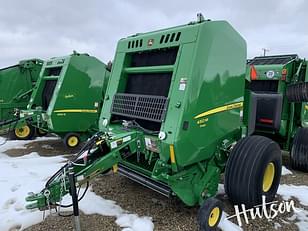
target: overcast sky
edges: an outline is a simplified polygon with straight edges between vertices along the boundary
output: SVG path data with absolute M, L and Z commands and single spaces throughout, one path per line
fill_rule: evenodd
M 176 1 L 158 0 L 149 1 L 143 0 L 107 0 L 47 0 L 10 0 L 1 2 L 0 13 L 0 67 L 4 67 L 15 63 L 22 59 L 37 57 L 43 59 L 70 54 L 74 50 L 91 54 L 106 62 L 113 59 L 117 41 L 121 38 L 140 32 L 145 32 L 186 23 L 195 20 L 198 12 L 203 13 L 204 17 L 214 20 L 227 20 L 238 30 L 247 41 L 249 58 L 262 54 L 262 47 L 270 50 L 268 54 L 296 53 L 303 57 L 308 57 L 308 0 L 302 0 L 210 0 L 180 0 Z

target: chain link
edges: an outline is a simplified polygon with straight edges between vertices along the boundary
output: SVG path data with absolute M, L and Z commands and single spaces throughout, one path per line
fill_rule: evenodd
M 50 192 L 47 188 L 44 192 L 44 196 L 46 197 L 47 205 L 50 213 L 51 215 L 51 209 L 49 197 L 50 197 Z
M 60 178 L 61 179 L 60 190 L 60 201 L 58 210 L 58 214 L 60 214 L 60 210 L 62 205 L 63 196 L 62 198 L 63 193 L 63 189 L 65 193 L 66 191 L 66 185 L 65 180 L 66 172 L 65 167 L 63 171 L 63 172 Z

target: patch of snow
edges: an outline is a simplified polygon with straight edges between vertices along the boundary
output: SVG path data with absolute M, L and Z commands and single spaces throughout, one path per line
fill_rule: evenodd
M 123 214 L 119 216 L 118 215 L 116 222 L 121 228 L 125 228 L 121 230 L 124 231 L 153 231 L 154 227 L 154 225 L 150 217 L 138 217 L 137 215 L 133 214 Z
M 104 199 L 101 197 L 97 195 L 89 188 L 89 189 L 84 198 L 79 202 L 79 206 L 82 211 L 86 214 L 100 214 L 104 216 L 119 216 L 124 212 L 122 208 L 113 201 Z M 68 197 L 69 203 L 71 203 L 71 197 L 67 195 Z M 82 191 L 81 190 L 80 195 L 84 192 Z
M 224 184 L 219 184 L 218 187 L 217 195 L 221 195 L 225 194 L 225 191 Z
M 10 149 L 25 149 L 27 148 L 23 146 L 34 141 L 30 140 L 10 140 L 4 141 L 6 140 L 2 137 L 0 137 L 0 149 L 1 153 L 5 152 Z
M 276 222 L 274 223 L 274 227 L 276 230 L 281 228 L 282 227 L 281 224 L 280 224 Z
M 284 166 L 282 166 L 282 173 L 280 174 L 285 175 L 289 175 L 293 174 L 292 171 L 291 171 L 287 168 Z
M 287 218 L 287 220 L 292 221 L 292 222 L 296 220 L 297 217 L 296 214 L 291 215 L 293 216 Z
M 0 205 L 0 231 L 6 231 L 13 228 L 20 229 L 24 229 L 32 225 L 42 222 L 43 216 L 43 212 L 36 210 L 27 210 L 25 207 L 26 204 L 25 199 L 29 191 L 38 192 L 44 187 L 46 180 L 61 167 L 66 160 L 63 156 L 45 157 L 40 156 L 36 153 L 32 153 L 19 157 L 10 157 L 3 153 L 7 150 L 14 148 L 24 148 L 24 145 L 34 141 L 7 141 L 4 145 L 0 146 L 0 186 L 1 190 Z M 131 214 L 123 209 L 113 201 L 104 199 L 93 192 L 90 188 L 84 198 L 79 204 L 80 209 L 86 214 L 100 214 L 106 216 L 115 216 L 117 224 L 126 231 L 153 231 L 154 225 L 150 217 L 140 217 L 135 214 Z M 61 203 L 66 204 L 71 203 L 69 195 Z M 54 137 L 44 137 L 35 140 L 46 140 L 55 139 Z
M 298 199 L 301 205 L 308 206 L 308 186 L 300 185 L 302 186 L 289 185 L 283 184 L 279 186 L 278 191 L 277 193 L 281 195 L 282 196 L 284 200 L 288 200 L 292 197 L 294 197 Z M 289 221 L 296 221 L 295 223 L 298 227 L 300 231 L 308 231 L 308 211 L 305 210 L 301 208 L 297 208 L 297 209 L 292 217 L 288 218 Z
M 2 137 L 0 137 L 0 153 L 6 152 L 7 150 L 14 149 L 26 149 L 25 145 L 33 142 L 34 141 L 42 141 L 57 140 L 60 138 L 56 137 L 36 137 L 36 139 L 32 140 L 6 140 L 6 138 Z
M 153 231 L 154 225 L 151 217 L 140 217 L 135 214 L 131 214 L 127 211 L 124 210 L 112 200 L 107 200 L 97 195 L 89 188 L 89 189 L 84 198 L 79 202 L 79 206 L 80 210 L 87 214 L 99 214 L 105 216 L 112 216 L 116 217 L 116 224 L 122 228 L 122 231 Z M 72 204 L 71 197 L 67 195 L 63 200 L 63 204 Z M 80 190 L 80 195 L 82 195 L 84 189 Z
M 239 226 L 235 224 L 229 220 L 227 218 L 228 215 L 224 212 L 223 212 L 220 223 L 219 222 L 218 227 L 223 231 L 243 231 L 243 229 Z
M 62 157 L 42 157 L 35 153 L 19 157 L 13 158 L 1 153 L 0 156 L 0 167 L 1 171 L 0 176 L 0 186 L 1 190 L 0 205 L 0 230 L 6 231 L 13 227 L 20 227 L 23 229 L 37 223 L 42 222 L 42 213 L 39 211 L 34 211 L 26 210 L 25 205 L 26 205 L 25 198 L 28 192 L 32 191 L 37 192 L 41 190 L 49 176 L 50 176 L 64 164 L 60 162 L 67 160 Z M 17 141 L 19 145 L 24 142 Z
M 47 144 L 40 146 L 45 149 L 52 150 L 54 149 L 51 145 Z
M 308 231 L 308 211 L 301 210 L 300 212 L 296 212 L 297 218 L 298 221 L 294 223 L 298 226 L 299 230 L 300 231 Z
M 284 200 L 288 200 L 292 198 L 290 197 L 296 197 L 302 205 L 308 206 L 308 186 L 301 185 L 299 186 L 293 185 L 281 184 L 278 189 L 278 192 L 276 192 L 282 196 Z
M 61 138 L 57 136 L 44 136 L 42 137 L 36 137 L 33 141 L 32 139 L 32 143 L 34 141 L 45 141 L 56 140 L 60 140 Z

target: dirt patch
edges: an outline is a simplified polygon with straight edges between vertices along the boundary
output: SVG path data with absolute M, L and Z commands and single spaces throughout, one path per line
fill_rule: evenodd
M 4 153 L 12 157 L 16 157 L 26 155 L 32 152 L 37 152 L 42 156 L 49 156 L 64 155 L 73 154 L 78 152 L 79 148 L 69 149 L 66 148 L 63 143 L 61 139 L 57 139 L 53 140 L 39 141 L 34 141 L 30 143 L 24 145 L 25 148 L 16 148 L 8 150 Z
M 82 213 L 81 214 L 80 218 L 81 226 L 81 230 L 92 231 L 98 231 L 96 230 L 105 231 L 119 231 L 122 230 L 118 227 L 114 225 L 115 219 L 116 218 L 110 217 L 103 217 L 99 215 L 86 215 Z M 73 220 L 74 219 L 70 218 L 55 216 L 49 216 L 41 223 L 33 226 L 29 228 L 25 229 L 25 231 L 41 231 L 46 230 L 63 231 L 74 230 L 74 225 Z

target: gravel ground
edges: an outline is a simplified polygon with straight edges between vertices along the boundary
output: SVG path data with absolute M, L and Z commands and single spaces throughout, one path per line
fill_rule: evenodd
M 117 174 L 110 173 L 98 177 L 92 181 L 92 188 L 95 193 L 107 199 L 115 201 L 124 209 L 132 213 L 136 213 L 140 216 L 152 216 L 156 231 L 169 230 L 183 230 L 192 231 L 197 230 L 196 216 L 198 209 L 197 207 L 189 208 L 179 201 L 175 199 L 169 199 L 121 176 Z M 9 156 L 19 156 L 35 151 L 44 156 L 59 155 L 74 153 L 76 150 L 67 151 L 60 140 L 51 140 L 49 141 L 35 141 L 26 145 L 27 149 L 13 149 L 6 152 Z M 290 221 L 293 213 L 281 215 L 269 222 L 265 219 L 258 219 L 251 221 L 249 225 L 244 225 L 243 230 L 251 231 L 262 230 L 267 231 L 276 230 L 273 224 L 278 223 L 282 226 L 278 230 L 299 230 L 295 224 L 296 220 Z M 116 225 L 114 217 L 110 217 L 98 215 L 89 215 L 81 214 L 81 224 L 82 230 L 92 231 L 113 230 L 122 230 Z M 67 218 L 55 216 L 48 216 L 44 221 L 27 229 L 28 231 L 51 230 L 73 230 L 72 218 Z M 304 184 L 308 185 L 308 175 L 300 172 L 293 171 L 293 175 L 287 175 L 282 177 L 281 183 L 286 184 L 302 185 Z M 217 196 L 224 202 L 225 210 L 230 215 L 234 214 L 234 209 L 224 194 Z M 284 158 L 284 165 L 288 167 L 287 161 L 288 157 L 285 153 Z M 308 212 L 308 207 L 304 207 L 295 200 L 297 207 L 305 208 Z M 283 200 L 279 195 L 276 199 Z M 236 223 L 236 219 L 231 221 Z

